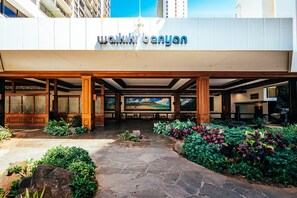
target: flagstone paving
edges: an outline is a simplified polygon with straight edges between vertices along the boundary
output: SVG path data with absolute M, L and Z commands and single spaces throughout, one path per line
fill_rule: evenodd
M 0 170 L 4 169 L 10 161 L 18 161 L 31 158 L 39 159 L 47 149 L 57 145 L 79 146 L 89 151 L 98 168 L 96 170 L 98 179 L 100 186 L 96 196 L 105 198 L 114 197 L 170 197 L 175 198 L 184 197 L 188 198 L 201 197 L 228 197 L 265 198 L 269 197 L 274 198 L 290 198 L 297 197 L 297 188 L 279 188 L 266 185 L 252 184 L 244 179 L 229 177 L 213 172 L 203 167 L 193 163 L 178 155 L 172 148 L 173 142 L 168 138 L 152 133 L 152 124 L 148 121 L 132 121 L 128 122 L 124 122 L 120 125 L 108 122 L 106 127 L 96 129 L 96 131 L 83 135 L 59 138 L 46 136 L 41 130 L 21 130 L 16 133 L 18 137 L 0 144 Z M 114 141 L 119 133 L 127 129 L 138 129 L 142 131 L 144 135 L 144 139 L 140 142 L 135 143 Z

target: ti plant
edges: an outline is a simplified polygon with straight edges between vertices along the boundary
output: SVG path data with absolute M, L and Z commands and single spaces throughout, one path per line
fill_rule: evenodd
M 246 160 L 253 162 L 254 165 L 258 164 L 262 164 L 266 161 L 266 157 L 269 156 L 273 156 L 274 154 L 274 147 L 263 143 L 262 140 L 264 138 L 264 134 L 258 131 L 259 130 L 255 130 L 252 132 L 246 132 L 246 140 L 242 143 L 237 146 L 238 153 L 242 155 Z
M 21 196 L 21 198 L 43 198 L 44 196 L 45 191 L 45 187 L 44 187 L 40 195 L 40 197 L 38 191 L 35 191 L 32 196 L 30 194 L 28 189 L 26 187 L 25 197 Z

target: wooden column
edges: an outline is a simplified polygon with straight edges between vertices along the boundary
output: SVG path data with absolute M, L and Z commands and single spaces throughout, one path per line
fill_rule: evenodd
M 229 92 L 223 92 L 222 95 L 222 119 L 226 120 L 231 119 L 231 93 Z
M 115 95 L 115 120 L 117 121 L 121 121 L 121 94 L 120 92 L 116 92 Z
M 289 82 L 289 106 L 290 104 L 289 109 L 290 109 L 289 114 L 289 119 L 290 123 L 297 123 L 297 79 L 290 79 Z
M 179 119 L 181 118 L 180 109 L 180 94 L 181 93 L 177 92 L 175 93 L 174 94 L 174 115 L 175 119 Z
M 5 79 L 0 79 L 0 124 L 1 126 L 5 126 Z
M 50 112 L 50 79 L 46 79 L 46 110 L 45 114 L 47 114 L 45 118 L 45 122 L 46 124 L 49 120 Z
M 93 96 L 94 90 L 94 81 L 93 81 L 91 76 L 82 76 L 82 119 L 82 124 L 88 127 L 89 130 L 93 130 L 95 127 L 95 123 L 94 100 Z
M 12 80 L 11 83 L 11 88 L 12 86 L 11 90 L 11 93 L 16 93 L 16 85 L 15 81 Z
M 58 80 L 56 79 L 54 79 L 54 97 L 53 106 L 54 118 L 57 119 L 58 119 Z
M 196 106 L 197 110 L 197 124 L 204 123 L 208 123 L 210 122 L 209 95 L 209 77 L 207 76 L 201 76 L 196 78 L 196 98 L 197 104 Z

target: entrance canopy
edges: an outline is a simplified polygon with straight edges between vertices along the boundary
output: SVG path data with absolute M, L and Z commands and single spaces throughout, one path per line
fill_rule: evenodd
M 144 18 L 128 19 L 124 18 L 102 19 L 35 19 L 15 19 L 0 19 L 0 48 L 1 60 L 0 71 L 98 71 L 197 71 L 249 71 L 290 72 L 293 47 L 292 19 L 209 19 L 170 19 Z

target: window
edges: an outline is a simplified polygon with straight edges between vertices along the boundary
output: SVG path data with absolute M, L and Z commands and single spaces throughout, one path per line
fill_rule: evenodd
M 267 90 L 267 98 L 277 98 L 278 93 L 277 92 L 277 87 L 275 86 L 271 87 L 268 87 Z

